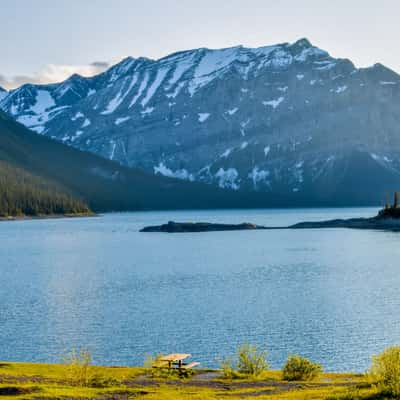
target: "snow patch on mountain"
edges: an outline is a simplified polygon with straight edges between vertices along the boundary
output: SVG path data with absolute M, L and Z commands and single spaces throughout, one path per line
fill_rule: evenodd
M 183 87 L 184 87 L 186 83 L 184 82 L 180 82 L 175 88 L 174 92 L 166 94 L 166 97 L 171 98 L 176 98 L 180 92 Z
M 71 120 L 74 121 L 75 121 L 80 118 L 84 118 L 84 114 L 79 111 L 72 117 L 71 116 Z
M 169 168 L 162 162 L 160 162 L 158 166 L 153 167 L 155 175 L 156 174 L 160 174 L 167 177 L 175 178 L 185 180 L 194 181 L 194 176 L 191 174 L 185 169 L 181 169 L 174 171 Z
M 190 54 L 180 59 L 177 63 L 172 76 L 168 83 L 169 83 L 168 90 L 172 87 L 180 80 L 187 70 L 189 70 L 194 64 L 195 54 Z
M 232 149 L 228 148 L 230 149 L 225 150 L 220 156 L 222 158 L 228 158 L 232 151 Z
M 83 131 L 79 130 L 78 129 L 72 137 L 70 137 L 70 140 L 73 142 L 83 134 Z
M 274 109 L 275 109 L 283 102 L 285 98 L 284 97 L 280 97 L 278 98 L 273 100 L 267 101 L 263 101 L 262 104 L 266 106 L 270 106 Z
M 261 56 L 259 55 L 266 57 L 267 59 L 270 55 L 272 53 L 280 47 L 276 45 L 272 45 L 270 46 L 265 46 L 253 49 L 252 48 L 252 52 L 256 55 Z
M 240 108 L 236 107 L 235 108 L 228 110 L 227 113 L 231 116 L 235 114 L 238 110 Z
M 270 173 L 269 171 L 265 170 L 260 170 L 256 165 L 248 175 L 248 179 L 249 178 L 252 180 L 254 189 L 258 189 L 258 186 L 260 182 L 264 182 L 268 184 L 267 178 L 269 177 Z
M 310 47 L 303 49 L 301 53 L 299 55 L 295 56 L 295 60 L 301 62 L 306 62 L 308 58 L 313 57 L 327 57 L 328 53 L 318 48 L 314 47 Z
M 220 168 L 215 175 L 218 181 L 218 186 L 222 188 L 228 188 L 234 190 L 239 190 L 240 186 L 238 182 L 239 175 L 238 172 L 235 168 L 228 168 L 226 171 L 224 168 Z
M 36 99 L 36 103 L 32 106 L 30 107 L 30 111 L 31 111 L 37 114 L 40 114 L 51 108 L 55 106 L 56 104 L 53 98 L 49 92 L 45 90 L 38 90 L 37 92 Z
M 345 92 L 348 88 L 345 84 L 344 86 L 341 86 L 336 89 L 335 92 L 338 94 Z
M 111 145 L 111 149 L 109 158 L 110 160 L 114 160 L 115 155 L 115 151 L 117 146 L 116 142 L 112 140 L 110 143 Z
M 147 70 L 145 74 L 145 75 L 140 85 L 137 93 L 133 98 L 128 108 L 130 108 L 135 105 L 137 101 L 141 96 L 146 88 L 148 84 L 149 78 L 149 74 Z
M 141 111 L 141 114 L 144 115 L 150 114 L 154 111 L 155 107 L 148 107 L 143 111 Z
M 117 118 L 114 123 L 114 124 L 118 126 L 119 125 L 131 119 L 131 117 L 119 117 L 121 118 Z
M 205 122 L 210 116 L 212 114 L 208 113 L 198 113 L 198 121 L 201 123 Z
M 123 92 L 123 86 L 121 89 L 115 97 L 111 100 L 110 101 L 103 112 L 100 114 L 105 115 L 113 113 L 121 104 L 125 99 L 132 89 L 137 82 L 138 80 L 138 76 L 136 73 L 130 80 L 129 86 L 128 87 L 124 93 Z
M 81 128 L 85 128 L 91 125 L 91 121 L 87 118 L 86 118 L 83 123 L 81 127 Z
M 189 92 L 192 97 L 199 89 L 213 80 L 216 72 L 221 70 L 229 65 L 237 58 L 240 47 L 234 47 L 232 48 L 223 49 L 217 50 L 212 50 L 204 49 L 204 54 L 200 62 L 196 68 L 192 79 L 189 84 Z
M 157 72 L 155 79 L 148 89 L 146 96 L 144 98 L 141 102 L 142 108 L 143 106 L 144 108 L 154 95 L 166 76 L 169 70 L 168 68 L 160 68 Z
M 274 52 L 274 55 L 271 60 L 269 60 L 266 64 L 266 65 L 270 65 L 275 68 L 277 69 L 281 69 L 289 66 L 293 61 L 293 57 L 290 53 L 285 50 L 281 48 L 280 49 Z

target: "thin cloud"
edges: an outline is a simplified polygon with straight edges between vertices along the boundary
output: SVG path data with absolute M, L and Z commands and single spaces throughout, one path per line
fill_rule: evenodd
M 105 61 L 96 61 L 86 65 L 63 65 L 49 64 L 42 70 L 30 76 L 28 75 L 18 75 L 9 77 L 9 76 L 0 75 L 0 86 L 6 89 L 13 89 L 27 83 L 38 84 L 43 84 L 60 82 L 66 79 L 73 74 L 78 74 L 87 77 L 99 74 L 109 68 L 111 64 Z

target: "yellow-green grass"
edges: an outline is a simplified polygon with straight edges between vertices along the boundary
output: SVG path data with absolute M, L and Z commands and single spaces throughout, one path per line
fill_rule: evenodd
M 206 400 L 229 399 L 234 400 L 247 398 L 277 400 L 320 400 L 324 399 L 357 400 L 373 400 L 377 394 L 376 389 L 369 385 L 365 376 L 360 374 L 334 373 L 323 373 L 313 382 L 293 382 L 289 383 L 282 381 L 281 371 L 270 371 L 255 379 L 240 379 L 228 381 L 215 374 L 202 377 L 199 373 L 190 378 L 181 381 L 176 379 L 159 379 L 151 378 L 151 370 L 137 367 L 113 367 L 91 366 L 89 370 L 89 377 L 97 376 L 106 382 L 112 382 L 106 387 L 75 387 L 71 381 L 70 367 L 66 365 L 22 363 L 14 363 L 2 362 L 0 366 L 0 399 L 99 399 L 103 400 L 114 399 L 122 400 L 127 399 L 172 400 L 178 399 L 199 400 Z M 20 393 L 5 395 L 4 388 L 19 389 Z

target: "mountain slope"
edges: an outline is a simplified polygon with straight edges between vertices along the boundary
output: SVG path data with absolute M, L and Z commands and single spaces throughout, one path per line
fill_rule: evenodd
M 80 206 L 85 202 L 95 211 L 163 209 L 186 208 L 199 208 L 243 205 L 240 198 L 232 198 L 228 192 L 215 189 L 204 184 L 189 183 L 174 179 L 151 175 L 141 171 L 128 168 L 89 153 L 85 153 L 36 134 L 30 131 L 0 111 L 0 182 L 5 181 L 5 190 L 10 187 L 10 176 L 16 173 L 16 178 L 12 182 L 12 186 L 24 190 L 24 181 L 29 181 L 29 190 L 43 190 L 45 193 L 81 199 Z
M 0 101 L 5 98 L 8 94 L 8 93 L 4 88 L 0 87 Z
M 158 60 L 128 58 L 101 74 L 91 78 L 85 78 L 75 75 L 60 84 L 44 85 L 25 85 L 8 93 L 0 103 L 0 107 L 37 132 L 83 150 L 92 152 L 125 165 L 137 167 L 152 173 L 211 184 L 232 190 L 264 192 L 289 198 L 303 198 L 316 203 L 320 201 L 337 202 L 348 201 L 376 202 L 384 199 L 384 192 L 400 184 L 400 76 L 379 64 L 369 68 L 357 69 L 350 60 L 334 58 L 305 39 L 294 42 L 252 49 L 239 46 L 220 50 L 199 49 L 176 53 Z M 374 188 L 362 171 L 371 167 L 380 174 L 374 181 Z M 351 191 L 346 186 L 350 179 L 354 183 Z M 330 191 L 323 191 L 329 182 Z
M 32 174 L 25 170 L 17 167 L 11 163 L 0 161 L 0 218 L 7 217 L 53 215 L 59 214 L 66 215 L 86 214 L 90 211 L 84 202 L 72 195 L 67 190 L 56 183 L 46 178 Z
M 47 174 L 41 173 L 40 169 L 33 168 L 31 149 L 25 146 L 26 133 L 19 139 L 19 134 L 28 130 L 14 122 L 0 111 L 0 217 L 31 216 L 62 214 L 87 214 L 89 210 L 85 202 Z M 27 134 L 31 136 L 36 136 L 31 133 Z

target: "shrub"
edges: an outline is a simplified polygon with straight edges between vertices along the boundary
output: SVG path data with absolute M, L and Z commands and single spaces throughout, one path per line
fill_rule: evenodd
M 91 354 L 87 349 L 82 349 L 78 351 L 74 349 L 70 353 L 63 357 L 63 362 L 69 366 L 68 371 L 70 380 L 72 385 L 79 386 L 88 386 L 89 382 L 89 373 L 90 365 L 92 358 Z
M 227 358 L 220 361 L 220 367 L 224 378 L 227 379 L 234 379 L 238 377 L 238 373 L 235 369 L 234 363 L 233 362 L 231 358 Z
M 322 372 L 322 367 L 318 364 L 313 362 L 306 358 L 303 358 L 298 355 L 292 355 L 294 356 L 289 356 L 284 367 L 282 372 L 284 380 L 291 381 L 304 381 L 311 380 L 318 376 L 318 374 Z
M 390 347 L 380 354 L 372 357 L 372 362 L 371 369 L 369 373 L 369 376 L 371 380 L 383 394 L 396 397 L 400 396 L 400 345 L 395 347 Z
M 267 352 L 260 352 L 255 346 L 247 344 L 243 344 L 238 350 L 238 371 L 243 374 L 249 376 L 257 376 L 269 369 L 269 366 L 266 360 L 267 356 Z
M 230 358 L 225 359 L 220 363 L 223 376 L 228 379 L 237 378 L 241 376 L 250 377 L 256 377 L 270 368 L 266 360 L 268 353 L 259 351 L 254 345 L 244 344 L 238 348 L 236 356 L 234 359 Z

